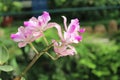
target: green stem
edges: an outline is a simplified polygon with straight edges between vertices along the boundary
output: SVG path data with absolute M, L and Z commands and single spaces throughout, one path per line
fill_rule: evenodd
M 34 50 L 36 54 L 40 54 L 39 53 L 33 45 L 34 44 L 30 43 L 29 44 L 33 50 Z
M 59 57 L 60 56 L 54 57 L 47 52 L 45 52 L 52 60 L 57 60 Z
M 48 47 L 48 45 L 49 45 L 47 40 L 45 36 L 43 34 L 43 38 L 44 40 Z
M 49 50 L 47 49 L 50 49 L 53 45 L 53 43 L 51 44 L 40 52 L 39 54 L 36 54 L 32 61 L 30 63 L 24 70 L 21 74 L 21 76 L 24 76 L 27 72 L 34 64 L 41 56 L 43 54 Z

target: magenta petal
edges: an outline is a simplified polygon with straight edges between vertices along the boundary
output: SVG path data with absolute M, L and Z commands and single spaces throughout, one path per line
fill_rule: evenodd
M 10 38 L 11 36 L 11 40 L 12 39 L 16 38 L 16 35 L 15 34 L 11 34 Z
M 85 28 L 79 30 L 80 33 L 84 33 L 85 32 Z
M 82 36 L 77 36 L 74 38 L 78 41 L 82 41 Z
M 24 21 L 24 26 L 26 26 L 24 27 L 29 26 L 29 22 L 28 21 Z
M 49 13 L 45 11 L 44 11 L 42 16 L 44 17 L 45 21 L 49 21 L 51 19 Z

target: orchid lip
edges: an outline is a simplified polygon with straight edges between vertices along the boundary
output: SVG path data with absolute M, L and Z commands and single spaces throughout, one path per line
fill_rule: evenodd
M 74 32 L 74 31 L 76 27 L 75 25 L 72 25 L 69 31 L 70 33 Z

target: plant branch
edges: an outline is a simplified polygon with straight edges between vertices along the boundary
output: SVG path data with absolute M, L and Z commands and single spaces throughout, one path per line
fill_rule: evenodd
M 41 56 L 43 54 L 49 50 L 47 49 L 50 49 L 53 45 L 53 43 L 51 44 L 44 49 L 38 54 L 36 54 L 32 61 L 30 63 L 24 70 L 21 74 L 21 76 L 24 76 L 27 72 L 34 64 Z

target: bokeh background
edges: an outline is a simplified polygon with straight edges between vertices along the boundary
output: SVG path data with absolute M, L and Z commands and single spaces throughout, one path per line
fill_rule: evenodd
M 76 48 L 78 54 L 74 56 L 72 56 L 62 57 L 55 61 L 51 60 L 47 55 L 43 55 L 28 72 L 25 76 L 26 80 L 120 80 L 120 0 L 0 0 L 0 76 L 0 80 L 12 80 L 15 76 L 19 75 L 32 59 L 34 54 L 33 50 L 28 46 L 27 46 L 23 48 L 18 48 L 17 43 L 13 42 L 10 38 L 10 34 L 12 33 L 16 33 L 17 32 L 17 28 L 24 24 L 22 23 L 27 20 L 33 16 L 37 17 L 42 14 L 43 11 L 47 11 L 50 13 L 51 17 L 51 22 L 56 22 L 62 25 L 63 27 L 63 20 L 61 16 L 66 16 L 68 20 L 68 24 L 69 24 L 71 19 L 78 18 L 80 21 L 80 26 L 86 28 L 86 32 L 83 35 L 83 41 L 77 45 L 74 45 Z M 52 38 L 54 38 L 58 39 L 56 32 L 58 32 L 54 29 L 49 29 L 45 34 L 49 42 L 50 42 Z M 45 46 L 41 39 L 37 40 L 33 43 L 38 50 L 41 51 Z M 13 67 L 13 70 L 8 70 L 11 68 L 1 68 L 1 66 L 5 66 L 3 65 L 9 65 Z M 51 48 L 49 52 L 55 54 Z

